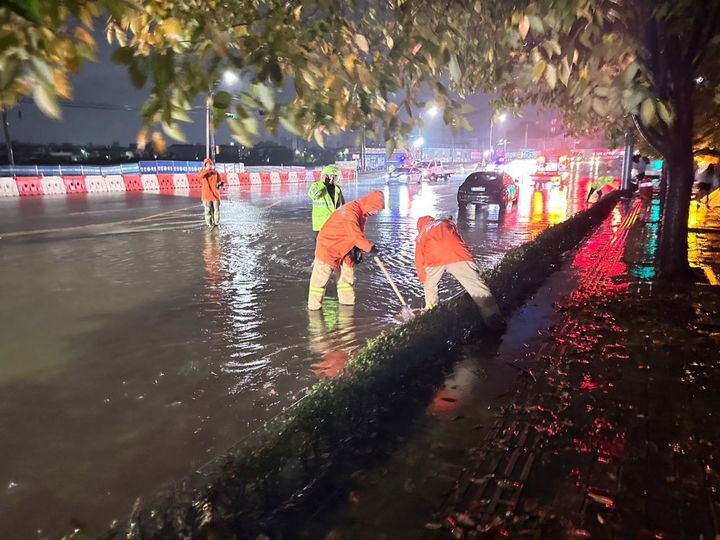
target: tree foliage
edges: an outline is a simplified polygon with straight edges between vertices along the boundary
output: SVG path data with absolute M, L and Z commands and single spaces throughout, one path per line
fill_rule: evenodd
M 383 134 L 390 152 L 395 146 L 394 136 L 404 137 L 422 121 L 414 112 L 425 105 L 420 95 L 430 95 L 445 112 L 445 121 L 458 129 L 470 127 L 462 113 L 471 110 L 453 97 L 466 68 L 449 47 L 463 39 L 458 22 L 447 17 L 444 5 L 421 6 L 409 1 L 281 0 L 84 0 L 33 0 L 28 3 L 15 0 L 0 10 L 3 33 L 0 61 L 3 67 L 2 104 L 13 105 L 20 96 L 32 93 L 39 105 L 50 116 L 59 116 L 58 98 L 71 98 L 68 75 L 77 71 L 83 61 L 94 59 L 96 46 L 91 33 L 99 24 L 106 24 L 107 39 L 117 46 L 112 59 L 126 66 L 133 84 L 150 92 L 142 111 L 141 143 L 151 138 L 159 145 L 163 144 L 160 128 L 173 139 L 184 140 L 181 124 L 189 121 L 188 110 L 212 92 L 216 122 L 223 121 L 229 111 L 238 117 L 227 121 L 236 139 L 248 145 L 258 130 L 258 117 L 272 134 L 280 127 L 321 144 L 326 134 L 366 127 L 370 139 Z M 217 83 L 228 68 L 240 74 L 241 86 L 231 93 L 216 90 Z

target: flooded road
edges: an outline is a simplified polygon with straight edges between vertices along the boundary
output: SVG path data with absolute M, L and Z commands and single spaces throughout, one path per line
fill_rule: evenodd
M 314 249 L 306 184 L 231 189 L 222 204 L 220 230 L 206 231 L 202 224 L 202 209 L 195 198 L 140 193 L 102 196 L 0 200 L 0 259 L 2 266 L 0 322 L 0 427 L 0 528 L 3 538 L 57 538 L 79 526 L 94 534 L 103 530 L 113 518 L 126 515 L 136 497 L 147 498 L 162 484 L 195 469 L 238 441 L 301 395 L 303 389 L 321 377 L 332 376 L 367 339 L 396 324 L 400 306 L 379 270 L 367 263 L 356 270 L 357 306 L 348 309 L 337 305 L 332 283 L 323 313 L 308 314 L 305 302 Z M 378 245 L 389 270 L 415 308 L 421 306 L 422 290 L 414 271 L 415 222 L 420 215 L 453 216 L 482 268 L 496 264 L 505 252 L 584 207 L 588 171 L 579 168 L 566 186 L 546 186 L 536 191 L 532 182 L 522 182 L 518 204 L 502 213 L 496 206 L 458 213 L 456 194 L 460 176 L 446 184 L 392 187 L 368 179 L 344 186 L 346 199 L 354 199 L 376 188 L 385 192 L 387 208 L 370 219 L 365 234 Z M 441 299 L 459 290 L 451 280 L 441 285 Z

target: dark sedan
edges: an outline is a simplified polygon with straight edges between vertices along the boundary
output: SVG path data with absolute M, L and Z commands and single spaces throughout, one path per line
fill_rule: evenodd
M 470 204 L 496 204 L 503 206 L 517 201 L 519 191 L 519 187 L 510 175 L 500 172 L 494 172 L 484 171 L 470 174 L 459 188 L 457 196 L 458 205 L 463 208 Z

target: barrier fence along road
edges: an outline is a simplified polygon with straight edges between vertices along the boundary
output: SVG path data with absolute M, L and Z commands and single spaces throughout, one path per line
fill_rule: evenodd
M 172 193 L 176 191 L 183 192 L 200 189 L 199 165 L 191 172 L 169 172 L 173 168 L 167 166 L 168 172 L 143 172 L 143 167 L 136 167 L 133 172 L 127 170 L 121 171 L 126 166 L 100 167 L 84 167 L 80 166 L 64 167 L 61 172 L 59 165 L 44 169 L 63 174 L 43 174 L 36 166 L 4 167 L 0 168 L 0 197 L 23 197 L 27 196 L 135 192 Z M 226 186 L 236 186 L 314 182 L 320 179 L 320 171 L 291 168 L 219 173 Z M 357 181 L 357 171 L 344 168 L 341 172 L 344 181 Z M 9 169 L 13 169 L 14 175 L 7 174 Z

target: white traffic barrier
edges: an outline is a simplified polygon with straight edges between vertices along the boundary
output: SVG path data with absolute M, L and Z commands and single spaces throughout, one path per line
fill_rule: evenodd
M 278 184 L 282 181 L 281 180 L 279 172 L 275 171 L 271 171 L 270 174 L 270 182 L 274 184 Z
M 188 179 L 186 174 L 173 174 L 173 180 L 176 192 L 179 189 L 189 189 L 189 184 Z
M 228 186 L 239 186 L 240 182 L 238 173 L 232 172 L 228 173 L 227 174 L 227 182 Z
M 261 177 L 260 173 L 255 172 L 251 172 L 253 173 L 250 173 L 250 183 L 254 185 L 258 185 L 261 184 Z
M 143 187 L 143 191 L 159 191 L 160 187 L 158 181 L 157 176 L 153 174 L 141 174 L 141 182 Z
M 19 196 L 19 193 L 15 179 L 11 177 L 0 177 L 0 197 L 15 197 Z
M 62 178 L 58 176 L 48 176 L 41 178 L 41 182 L 43 194 L 47 195 L 51 194 L 66 195 L 66 190 L 64 182 Z
M 298 175 L 296 171 L 290 171 L 288 175 L 288 181 L 291 182 L 298 182 Z
M 126 190 L 125 184 L 121 175 L 109 175 L 104 177 L 107 191 L 110 192 L 125 192 Z
M 99 193 L 108 192 L 108 186 L 104 177 L 100 176 L 94 175 L 85 177 L 85 182 L 88 193 Z

